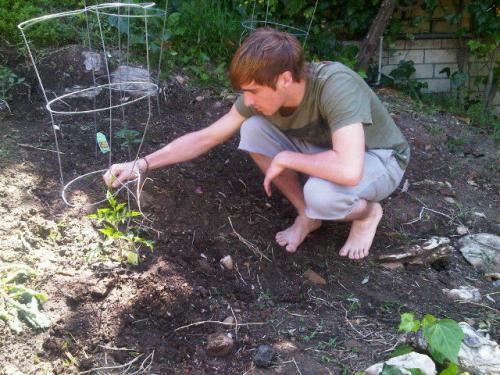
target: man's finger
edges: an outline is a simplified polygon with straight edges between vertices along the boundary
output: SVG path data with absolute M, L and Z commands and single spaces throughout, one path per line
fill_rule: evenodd
M 270 182 L 268 178 L 267 177 L 264 181 L 264 189 L 268 197 L 271 197 L 272 191 L 271 192 Z

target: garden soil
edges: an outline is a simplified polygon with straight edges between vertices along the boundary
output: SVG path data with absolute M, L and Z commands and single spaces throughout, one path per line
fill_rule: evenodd
M 125 374 L 136 373 L 151 374 L 352 374 L 388 357 L 401 338 L 397 329 L 402 312 L 414 312 L 419 319 L 426 313 L 467 322 L 489 334 L 495 341 L 500 341 L 499 289 L 470 266 L 457 249 L 447 258 L 429 265 L 403 265 L 390 270 L 377 260 L 380 255 L 402 251 L 433 236 L 446 236 L 454 247 L 460 237 L 456 227 L 465 225 L 470 233 L 500 232 L 498 150 L 486 133 L 467 124 L 467 120 L 436 111 L 427 112 L 415 102 L 385 88 L 377 92 L 412 146 L 412 159 L 400 188 L 383 202 L 384 215 L 367 259 L 352 261 L 337 254 L 349 234 L 346 223 L 326 223 L 308 237 L 296 253 L 290 254 L 274 242 L 275 233 L 293 223 L 294 209 L 276 190 L 270 199 L 263 193 L 263 176 L 247 155 L 237 150 L 238 136 L 196 160 L 149 173 L 144 189 L 141 208 L 147 217 L 142 237 L 155 241 L 154 251 L 142 248 L 138 267 L 119 262 L 117 245 L 107 243 L 95 221 L 86 217 L 97 207 L 72 208 L 64 205 L 52 127 L 41 96 L 33 84 L 30 94 L 19 89 L 10 104 L 12 114 L 3 112 L 1 120 L 0 221 L 1 264 L 27 264 L 39 272 L 29 286 L 48 295 L 43 310 L 54 322 L 48 330 L 36 331 L 27 327 L 18 336 L 0 321 L 0 374 Z M 229 109 L 233 99 L 220 89 L 196 87 L 188 78 L 173 75 L 164 81 L 162 94 L 151 99 L 152 115 L 141 153 L 145 155 L 181 135 L 205 127 Z M 108 161 L 94 147 L 95 129 L 87 126 L 91 121 L 63 115 L 60 128 L 60 150 L 65 181 L 84 172 L 106 166 Z M 142 100 L 114 118 L 118 126 L 127 125 L 143 133 L 148 116 L 148 100 Z M 479 302 L 462 303 L 445 297 L 442 288 L 456 288 L 463 285 L 478 287 L 484 299 Z M 221 358 L 207 351 L 207 336 L 216 332 L 231 335 L 235 346 Z M 256 367 L 253 360 L 258 345 L 270 345 L 276 354 L 270 368 Z M 235 266 L 230 270 L 220 265 L 220 258 L 231 255 Z M 115 161 L 128 159 L 127 152 L 116 145 Z M 307 278 L 311 270 L 324 279 L 324 286 Z M 84 197 L 96 194 L 83 186 L 78 190 Z M 218 323 L 232 317 L 233 326 Z M 105 111 L 99 114 L 103 119 L 110 114 Z

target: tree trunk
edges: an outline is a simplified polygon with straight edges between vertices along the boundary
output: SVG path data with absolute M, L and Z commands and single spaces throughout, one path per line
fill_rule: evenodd
M 357 63 L 355 69 L 358 70 L 367 70 L 371 60 L 379 44 L 380 37 L 382 36 L 392 16 L 397 4 L 397 0 L 383 0 L 376 17 L 372 23 L 368 32 L 363 42 L 357 57 Z

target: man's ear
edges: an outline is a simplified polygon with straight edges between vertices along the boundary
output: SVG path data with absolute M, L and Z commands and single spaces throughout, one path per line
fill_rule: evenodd
M 278 83 L 278 86 L 285 88 L 289 87 L 293 82 L 293 77 L 291 72 L 289 71 L 285 71 L 279 75 L 277 83 Z

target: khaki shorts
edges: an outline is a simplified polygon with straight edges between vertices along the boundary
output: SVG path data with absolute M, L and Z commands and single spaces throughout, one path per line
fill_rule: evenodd
M 353 187 L 337 184 L 330 181 L 310 176 L 304 184 L 304 197 L 306 205 L 306 215 L 311 218 L 325 220 L 342 220 L 350 213 L 360 199 L 378 202 L 389 196 L 397 187 L 401 181 L 404 173 L 397 161 L 394 150 L 384 149 L 374 149 L 365 151 L 363 176 L 359 184 Z M 275 126 L 261 116 L 254 116 L 244 121 L 240 132 L 241 136 L 239 149 L 249 152 L 256 153 L 272 158 L 280 152 L 285 150 L 308 154 L 324 152 L 326 148 L 317 146 L 297 138 L 287 136 Z

